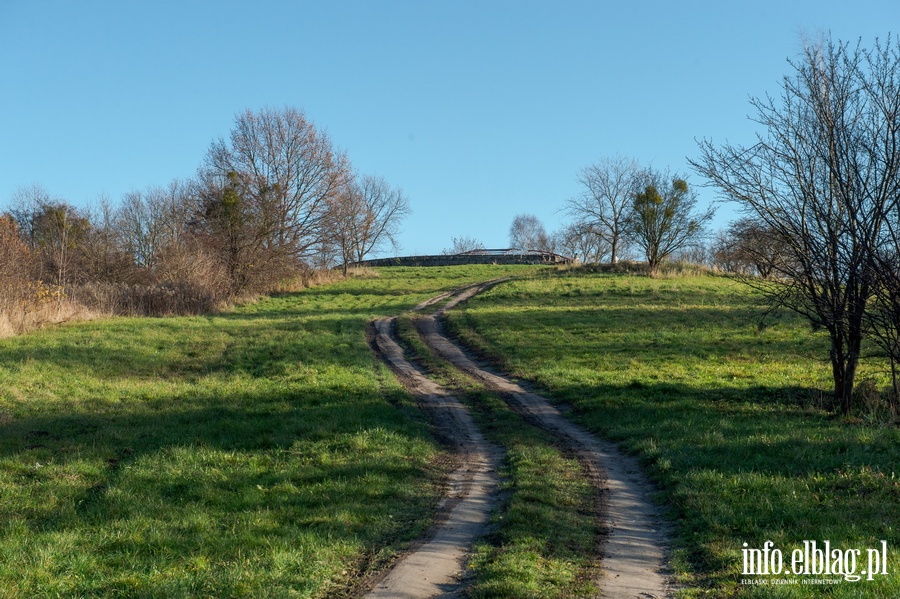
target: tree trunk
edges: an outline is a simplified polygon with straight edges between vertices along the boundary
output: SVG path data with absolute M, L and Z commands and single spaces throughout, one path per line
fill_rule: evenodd
M 832 367 L 833 381 L 833 410 L 840 406 L 843 414 L 844 404 L 844 389 L 845 367 L 844 359 L 837 347 L 835 347 L 835 341 L 832 339 L 832 348 L 830 354 Z
M 661 261 L 657 252 L 655 249 L 650 249 L 652 250 L 647 251 L 647 259 L 650 275 L 654 277 L 659 274 L 659 269 Z
M 855 376 L 858 364 L 861 341 L 861 335 L 854 335 L 847 342 L 846 354 L 838 348 L 836 340 L 832 340 L 831 356 L 834 385 L 834 395 L 835 405 L 840 407 L 840 413 L 847 416 L 851 410 Z
M 890 402 L 892 417 L 896 418 L 898 414 L 898 406 L 900 406 L 900 394 L 898 394 L 898 385 L 897 364 L 893 352 L 890 358 L 891 369 L 892 391 L 890 399 Z

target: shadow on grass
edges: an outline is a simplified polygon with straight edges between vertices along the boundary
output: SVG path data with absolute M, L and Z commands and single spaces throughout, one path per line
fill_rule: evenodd
M 420 534 L 428 524 L 433 489 L 422 481 L 432 443 L 414 408 L 391 406 L 377 390 L 349 395 L 339 389 L 302 393 L 274 388 L 266 391 L 200 395 L 195 390 L 172 399 L 159 411 L 136 400 L 114 412 L 48 415 L 5 422 L 0 428 L 0 488 L 4 489 L 0 520 L 26 527 L 28 552 L 43 552 L 63 572 L 79 561 L 68 557 L 65 539 L 77 539 L 78 550 L 90 552 L 98 580 L 105 570 L 144 578 L 149 589 L 157 588 L 152 573 L 181 570 L 199 556 L 228 568 L 254 563 L 263 570 L 279 570 L 270 560 L 280 552 L 314 555 L 359 546 L 365 556 L 392 549 Z M 296 571 L 280 572 L 290 586 L 313 576 L 302 569 L 318 567 L 312 558 Z
M 242 316 L 238 318 L 189 319 L 178 329 L 164 321 L 152 320 L 134 322 L 121 333 L 100 328 L 88 323 L 54 331 L 51 343 L 39 335 L 4 340 L 0 347 L 0 368 L 14 373 L 30 366 L 38 368 L 36 374 L 44 373 L 52 384 L 67 375 L 106 379 L 137 379 L 158 378 L 166 380 L 217 374 L 247 374 L 258 377 L 286 375 L 299 364 L 313 364 L 318 369 L 354 367 L 371 367 L 373 360 L 362 335 L 367 319 L 352 310 L 340 315 L 335 314 L 302 320 L 283 315 L 276 322 L 263 315 Z
M 572 406 L 572 417 L 590 430 L 619 443 L 623 449 L 638 456 L 661 490 L 661 502 L 666 505 L 677 532 L 676 550 L 686 554 L 704 587 L 721 588 L 739 572 L 740 549 L 745 541 L 755 547 L 772 538 L 782 546 L 792 546 L 806 539 L 831 539 L 834 544 L 869 546 L 879 539 L 894 539 L 893 532 L 900 529 L 900 483 L 896 482 L 900 460 L 900 432 L 895 426 L 863 427 L 824 411 L 796 405 L 818 391 L 800 387 L 696 388 L 686 384 L 641 382 L 624 385 L 572 385 L 548 394 Z
M 0 543 L 0 556 L 22 556 L 0 568 L 0 588 L 19 585 L 30 596 L 96 596 L 137 586 L 132 596 L 194 596 L 198 584 L 210 584 L 207 596 L 257 596 L 308 587 L 319 592 L 334 580 L 348 580 L 423 531 L 429 522 L 436 489 L 435 444 L 422 415 L 396 386 L 383 385 L 363 333 L 366 318 L 357 311 L 334 310 L 330 315 L 300 321 L 300 308 L 274 319 L 259 314 L 171 319 L 126 319 L 76 325 L 0 342 Z M 168 593 L 165 580 L 185 580 L 188 590 Z
M 634 381 L 626 385 L 571 385 L 548 393 L 571 405 L 575 416 L 594 430 L 629 447 L 650 435 L 662 443 L 668 439 L 696 455 L 700 467 L 714 467 L 726 472 L 756 471 L 786 475 L 809 472 L 813 465 L 835 466 L 868 464 L 885 452 L 885 464 L 893 460 L 900 462 L 900 448 L 886 441 L 900 437 L 900 431 L 891 426 L 870 428 L 847 422 L 834 414 L 816 407 L 822 390 L 795 386 L 753 386 L 745 388 L 698 388 L 687 384 Z

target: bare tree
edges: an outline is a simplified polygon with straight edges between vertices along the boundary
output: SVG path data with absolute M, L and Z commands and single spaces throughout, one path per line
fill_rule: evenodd
M 550 239 L 543 225 L 536 215 L 528 214 L 522 214 L 515 217 L 510 227 L 509 234 L 509 240 L 511 248 L 523 251 L 550 251 Z
M 117 214 L 119 236 L 124 249 L 131 255 L 136 265 L 151 271 L 157 266 L 163 247 L 167 242 L 163 216 L 164 204 L 164 196 L 157 189 L 151 188 L 146 191 L 135 191 L 127 193 L 123 198 Z
M 615 263 L 619 260 L 623 247 L 627 240 L 627 227 L 633 205 L 633 198 L 642 170 L 634 159 L 618 156 L 603 159 L 582 169 L 577 180 L 585 187 L 583 193 L 567 202 L 567 212 L 578 221 L 590 226 L 590 230 L 603 238 L 610 247 L 610 262 Z
M 119 226 L 118 211 L 106 196 L 101 196 L 97 204 L 91 207 L 85 214 L 90 224 L 90 230 L 79 247 L 79 260 L 84 281 L 106 283 L 129 282 L 134 278 L 134 262 L 132 257 L 122 246 Z
M 135 264 L 152 272 L 158 269 L 167 253 L 183 242 L 189 234 L 189 225 L 195 217 L 195 208 L 189 185 L 174 179 L 167 187 L 151 186 L 144 191 L 129 192 L 124 196 L 116 215 L 116 223 L 121 245 L 133 258 Z
M 554 234 L 556 249 L 560 252 L 585 264 L 594 263 L 599 264 L 605 256 L 611 251 L 611 247 L 604 236 L 597 232 L 595 225 L 582 221 L 569 224 Z
M 711 245 L 704 241 L 698 241 L 676 251 L 671 257 L 673 261 L 696 266 L 712 266 L 713 260 Z
M 714 209 L 710 207 L 703 211 L 696 211 L 697 198 L 684 179 L 668 172 L 659 172 L 647 169 L 643 175 L 643 188 L 633 196 L 632 210 L 626 223 L 628 232 L 635 244 L 643 249 L 651 273 L 656 273 L 663 261 L 677 251 L 685 248 L 701 238 L 705 227 L 714 215 Z
M 381 177 L 365 176 L 349 185 L 344 193 L 333 196 L 329 205 L 328 237 L 333 238 L 340 249 L 345 273 L 350 262 L 358 262 L 385 245 L 390 245 L 393 249 L 398 249 L 397 236 L 402 219 L 411 212 L 408 200 L 402 190 L 393 188 Z
M 395 249 L 399 249 L 397 237 L 402 219 L 411 213 L 409 201 L 401 189 L 391 187 L 382 177 L 365 176 L 359 184 L 363 206 L 363 217 L 359 222 L 355 239 L 356 260 L 363 260 L 366 256 L 386 244 Z
M 872 297 L 866 308 L 865 327 L 875 344 L 882 348 L 889 359 L 892 382 L 892 401 L 891 405 L 895 415 L 900 411 L 900 346 L 900 204 L 900 192 L 889 208 L 882 229 L 882 237 L 873 252 L 874 283 L 872 287 Z
M 701 143 L 702 158 L 691 164 L 714 183 L 728 199 L 736 201 L 753 218 L 761 222 L 789 249 L 789 258 L 777 266 L 778 280 L 762 286 L 773 302 L 806 316 L 814 326 L 828 330 L 835 403 L 844 414 L 850 412 L 853 387 L 864 331 L 864 315 L 874 289 L 873 251 L 883 239 L 886 216 L 897 203 L 900 186 L 900 45 L 891 41 L 870 51 L 829 40 L 805 47 L 801 59 L 792 63 L 795 73 L 784 79 L 780 98 L 753 99 L 757 122 L 765 128 L 753 146 L 714 146 L 709 140 Z
M 865 320 L 866 331 L 870 334 L 875 343 L 883 349 L 889 359 L 892 383 L 892 406 L 896 414 L 900 406 L 900 330 L 900 240 L 897 236 L 896 216 L 887 223 L 889 241 L 878 247 L 874 255 L 875 283 L 873 287 L 873 296 L 866 311 Z
M 276 265 L 288 266 L 308 258 L 326 234 L 327 207 L 330 199 L 344 189 L 351 173 L 346 156 L 334 150 L 327 135 L 317 130 L 301 111 L 289 107 L 282 110 L 265 109 L 257 113 L 246 111 L 237 117 L 228 142 L 220 140 L 212 144 L 199 176 L 203 189 L 203 213 L 207 222 L 216 222 L 212 227 L 222 233 L 222 226 L 227 224 L 232 243 L 226 244 L 232 272 L 239 275 L 237 285 L 244 288 Z M 233 260 L 244 260 L 240 265 Z
M 484 249 L 485 247 L 481 241 L 473 237 L 467 236 L 462 236 L 458 237 L 452 237 L 451 240 L 452 244 L 450 248 L 443 250 L 442 254 L 449 255 L 453 255 L 465 253 L 471 251 Z
M 29 186 L 21 187 L 16 190 L 12 197 L 10 214 L 15 221 L 19 232 L 26 245 L 32 250 L 36 249 L 38 244 L 37 215 L 44 207 L 57 201 L 41 185 L 35 184 Z
M 197 234 L 226 270 L 232 293 L 260 290 L 268 284 L 288 274 L 286 266 L 283 261 L 288 254 L 271 240 L 272 231 L 259 221 L 261 217 L 248 200 L 242 195 L 237 173 L 231 172 L 224 183 L 215 178 L 207 178 L 198 188 L 200 207 Z
M 25 188 L 19 188 L 13 198 L 14 207 L 11 212 L 24 241 L 35 255 L 36 278 L 63 287 L 76 281 L 78 277 L 78 254 L 76 249 L 86 237 L 90 228 L 87 219 L 75 208 L 63 200 L 52 198 L 39 184 Z
M 726 271 L 736 274 L 769 279 L 785 270 L 784 262 L 789 259 L 790 252 L 776 232 L 771 230 L 765 223 L 753 218 L 745 216 L 731 223 L 726 231 L 723 231 L 713 245 L 714 261 Z

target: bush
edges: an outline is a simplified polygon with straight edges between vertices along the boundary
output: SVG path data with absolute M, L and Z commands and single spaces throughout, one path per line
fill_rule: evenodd
M 226 297 L 214 290 L 198 284 L 183 281 L 151 284 L 103 283 L 87 283 L 74 288 L 72 292 L 78 303 L 105 314 L 120 316 L 159 316 L 192 315 L 214 312 L 222 308 L 226 302 Z

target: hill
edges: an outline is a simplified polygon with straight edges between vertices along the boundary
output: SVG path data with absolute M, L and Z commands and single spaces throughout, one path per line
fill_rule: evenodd
M 845 419 L 828 410 L 827 340 L 790 313 L 761 318 L 760 297 L 729 278 L 703 275 L 666 278 L 530 266 L 469 266 L 422 269 L 400 267 L 268 299 L 217 315 L 163 319 L 120 318 L 66 325 L 0 341 L 0 597 L 60 596 L 290 596 L 350 596 L 432 523 L 443 478 L 453 465 L 427 418 L 370 348 L 366 333 L 372 319 L 401 314 L 426 299 L 469 283 L 505 275 L 518 276 L 447 312 L 449 329 L 496 366 L 553 399 L 578 423 L 636 456 L 660 490 L 658 497 L 674 527 L 673 565 L 685 596 L 818 596 L 823 588 L 802 582 L 774 587 L 775 579 L 815 579 L 814 573 L 748 574 L 746 559 L 767 546 L 790 568 L 795 550 L 840 548 L 839 572 L 828 575 L 830 596 L 900 596 L 896 543 L 900 508 L 900 435 L 877 390 L 887 383 L 886 364 L 872 354 L 862 366 L 859 410 Z M 496 397 L 444 374 L 476 409 L 477 421 L 507 453 L 503 473 L 508 500 L 497 517 L 497 532 L 477 549 L 472 571 L 478 588 L 490 596 L 590 596 L 579 572 L 591 568 L 569 550 L 593 543 L 585 531 L 584 508 L 593 500 L 576 462 L 547 437 L 507 411 Z M 860 573 L 886 540 L 886 574 Z M 402 336 L 414 346 L 414 334 L 407 324 Z M 851 573 L 848 558 L 861 551 Z

